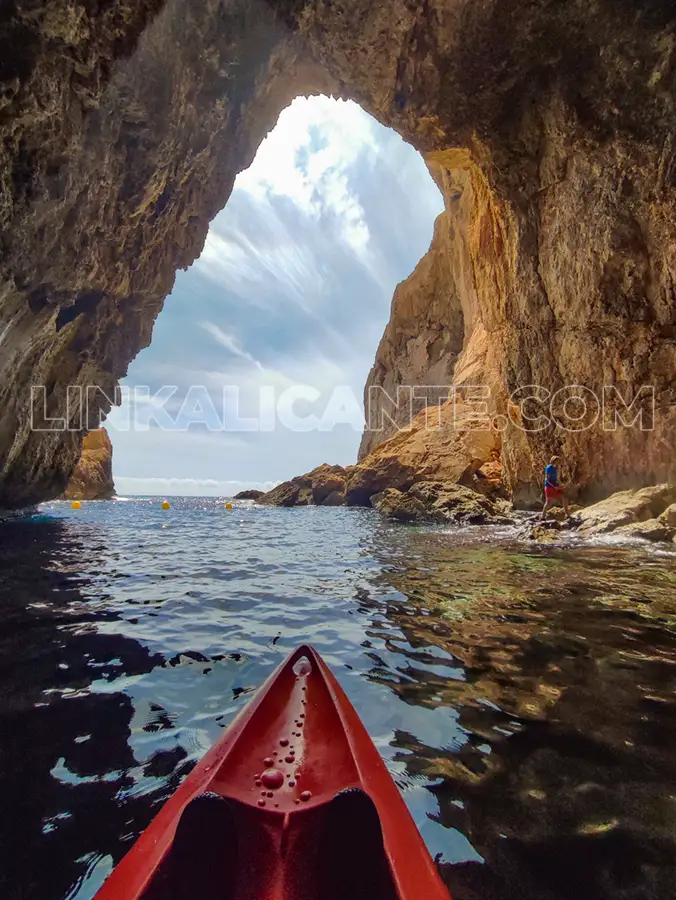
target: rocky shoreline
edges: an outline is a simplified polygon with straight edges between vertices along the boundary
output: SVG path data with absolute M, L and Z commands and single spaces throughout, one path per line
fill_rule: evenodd
M 407 485 L 393 474 L 393 484 L 383 487 L 378 476 L 368 481 L 371 489 L 363 488 L 366 482 L 362 465 L 343 467 L 336 465 L 322 464 L 310 472 L 282 483 L 268 492 L 244 491 L 234 499 L 251 499 L 262 505 L 285 507 L 330 506 L 359 506 L 372 508 L 390 519 L 409 524 L 510 525 L 516 524 L 514 505 L 506 496 L 498 477 L 499 464 L 495 463 L 486 473 L 479 469 L 472 475 L 472 486 L 450 481 L 418 479 Z M 602 500 L 586 507 L 573 506 L 571 519 L 566 520 L 562 509 L 551 509 L 545 520 L 527 523 L 521 536 L 531 541 L 552 542 L 563 532 L 574 532 L 584 537 L 608 535 L 629 539 L 638 538 L 653 542 L 676 544 L 676 484 L 664 484 L 617 492 Z

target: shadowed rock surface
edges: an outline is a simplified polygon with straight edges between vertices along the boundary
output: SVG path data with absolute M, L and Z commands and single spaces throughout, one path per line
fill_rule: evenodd
M 553 393 L 566 384 L 580 384 L 601 397 L 604 385 L 612 388 L 599 423 L 587 430 L 522 431 L 517 414 L 498 423 L 505 483 L 518 496 L 531 496 L 537 473 L 554 450 L 566 456 L 573 480 L 599 497 L 621 487 L 673 480 L 674 376 L 676 372 L 676 215 L 674 9 L 672 0 L 571 0 L 567 3 L 457 0 L 307 3 L 302 0 L 199 0 L 188 5 L 177 0 L 114 0 L 102 6 L 58 0 L 4 5 L 0 14 L 0 335 L 0 506 L 17 507 L 60 494 L 79 456 L 77 429 L 93 426 L 98 407 L 107 411 L 130 360 L 150 341 L 153 324 L 179 268 L 188 266 L 201 252 L 209 222 L 229 197 L 235 175 L 248 165 L 281 109 L 300 93 L 329 92 L 351 98 L 422 151 L 444 195 L 446 209 L 432 251 L 444 259 L 423 263 L 418 276 L 427 303 L 400 299 L 371 385 L 452 373 L 455 385 L 482 351 L 487 366 L 474 372 L 492 386 L 490 414 L 506 416 L 508 394 L 533 383 Z M 76 403 L 67 411 L 73 431 L 38 432 L 31 428 L 30 384 L 44 386 L 46 415 L 64 417 L 68 385 L 95 385 L 102 390 L 83 423 Z M 642 385 L 653 387 L 657 411 L 649 429 L 611 427 L 622 401 L 650 407 Z M 565 396 L 559 394 L 553 410 L 560 414 Z
M 264 495 L 265 492 L 260 490 L 254 489 L 249 489 L 240 492 L 235 495 L 233 499 L 238 500 L 257 500 Z
M 113 448 L 108 434 L 104 427 L 86 435 L 83 442 L 81 456 L 63 495 L 63 499 L 70 500 L 109 500 L 115 495 L 115 488 L 112 470 L 112 458 Z

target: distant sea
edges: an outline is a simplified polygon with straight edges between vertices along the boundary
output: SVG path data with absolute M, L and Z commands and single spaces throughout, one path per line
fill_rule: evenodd
M 668 898 L 676 885 L 676 578 L 675 555 L 636 545 L 568 543 L 541 549 L 519 541 L 515 530 L 415 528 L 391 524 L 371 510 L 340 508 L 275 509 L 211 498 L 171 498 L 172 508 L 163 512 L 160 498 L 123 498 L 105 503 L 45 503 L 34 516 L 0 524 L 0 790 L 0 897 L 10 900 L 87 900 L 154 814 L 270 672 L 300 642 L 311 642 L 332 667 L 384 757 L 433 855 L 437 856 L 455 898 Z

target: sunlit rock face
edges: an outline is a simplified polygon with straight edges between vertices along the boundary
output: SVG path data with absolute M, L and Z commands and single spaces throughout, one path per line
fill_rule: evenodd
M 572 477 L 590 491 L 671 478 L 676 370 L 674 91 L 675 10 L 670 0 L 571 0 L 567 3 L 457 0 L 312 3 L 223 0 L 111 2 L 97 7 L 72 0 L 31 3 L 4 5 L 0 19 L 0 506 L 21 506 L 60 493 L 80 453 L 77 432 L 31 430 L 30 384 L 45 386 L 47 415 L 81 423 L 78 403 L 66 404 L 66 385 L 97 385 L 106 393 L 90 405 L 84 425 L 96 427 L 97 408 L 108 410 L 115 385 L 136 353 L 150 342 L 153 323 L 180 267 L 187 267 L 201 252 L 209 221 L 227 200 L 236 174 L 248 165 L 281 109 L 298 93 L 331 93 L 354 99 L 383 123 L 393 127 L 424 154 L 447 199 L 442 239 L 451 285 L 435 277 L 431 313 L 422 313 L 421 330 L 400 344 L 397 325 L 385 370 L 426 379 L 424 357 L 454 377 L 477 332 L 496 381 L 495 410 L 504 414 L 509 393 L 531 383 L 553 391 L 570 382 L 598 391 L 607 383 L 632 396 L 646 382 L 655 388 L 657 413 L 652 429 L 523 432 L 513 425 L 501 433 L 505 479 L 516 492 L 528 491 L 535 473 L 554 449 L 566 456 Z
M 115 496 L 115 489 L 112 468 L 112 460 L 113 448 L 108 434 L 105 428 L 101 428 L 87 434 L 83 441 L 81 456 L 72 474 L 62 499 L 75 500 L 108 500 Z

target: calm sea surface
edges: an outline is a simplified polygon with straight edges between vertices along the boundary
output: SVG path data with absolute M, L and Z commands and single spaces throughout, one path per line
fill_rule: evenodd
M 242 503 L 227 511 L 222 500 L 177 498 L 167 513 L 156 498 L 85 504 L 76 512 L 64 503 L 46 504 L 35 518 L 0 524 L 0 897 L 4 900 L 87 900 L 114 864 L 271 670 L 300 642 L 312 642 L 332 667 L 374 739 L 457 900 L 481 898 L 664 898 L 676 896 L 676 557 L 641 546 L 571 544 L 541 549 L 519 542 L 509 530 L 442 531 L 391 525 L 371 511 L 354 509 L 268 509 Z

